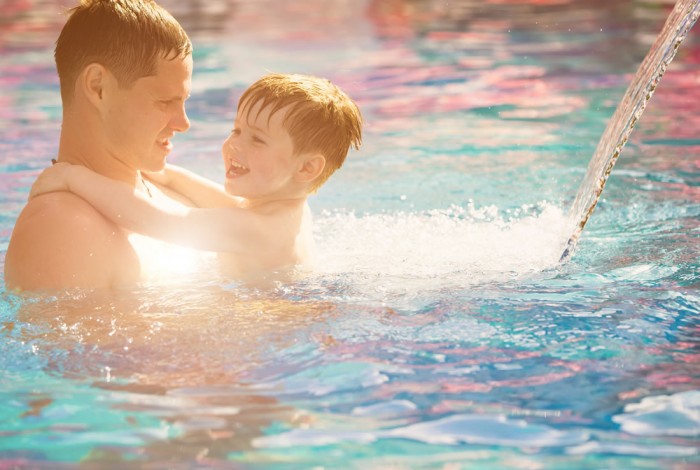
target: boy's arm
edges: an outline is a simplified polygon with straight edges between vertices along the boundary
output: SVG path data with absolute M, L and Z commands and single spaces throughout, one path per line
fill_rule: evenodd
M 156 183 L 164 186 L 184 196 L 190 200 L 198 207 L 238 207 L 238 199 L 225 192 L 223 186 L 183 168 L 175 165 L 167 164 L 165 168 L 162 172 L 154 173 L 143 173 L 147 178 Z
M 30 198 L 49 192 L 68 190 L 86 200 L 107 218 L 126 229 L 166 241 L 206 251 L 229 252 L 241 252 L 266 242 L 267 234 L 263 229 L 261 216 L 233 207 L 204 209 L 200 208 L 174 207 L 161 208 L 126 184 L 100 175 L 82 166 L 65 164 L 57 164 L 43 171 L 32 188 Z

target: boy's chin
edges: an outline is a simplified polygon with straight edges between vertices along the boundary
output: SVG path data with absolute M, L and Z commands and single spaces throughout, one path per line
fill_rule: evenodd
M 226 193 L 232 196 L 241 197 L 246 198 L 246 191 L 237 184 L 230 179 L 226 179 L 224 186 Z

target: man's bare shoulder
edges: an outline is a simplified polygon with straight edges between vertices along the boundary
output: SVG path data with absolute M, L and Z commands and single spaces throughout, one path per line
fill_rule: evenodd
M 27 203 L 19 217 L 18 223 L 23 222 L 39 223 L 52 221 L 55 219 L 62 218 L 68 213 L 74 221 L 88 222 L 94 220 L 95 223 L 105 222 L 107 220 L 98 213 L 87 201 L 69 192 L 52 192 L 33 198 Z M 70 219 L 66 222 L 70 223 Z
M 5 262 L 5 280 L 8 287 L 26 290 L 49 290 L 76 287 L 109 287 L 119 283 L 135 282 L 138 276 L 138 260 L 124 232 L 105 218 L 84 200 L 70 193 L 62 192 L 46 194 L 31 200 L 21 213 L 14 228 Z

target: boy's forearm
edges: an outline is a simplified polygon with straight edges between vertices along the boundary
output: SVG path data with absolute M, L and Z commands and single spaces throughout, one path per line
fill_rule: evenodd
M 164 222 L 158 218 L 160 211 L 143 198 L 131 187 L 125 183 L 113 180 L 81 167 L 75 167 L 67 174 L 66 181 L 69 190 L 73 193 L 87 201 L 108 219 L 117 224 L 129 230 L 152 236 L 159 232 L 157 224 Z
M 81 167 L 77 167 L 66 176 L 67 189 L 87 201 L 107 218 L 128 230 L 159 239 L 207 251 L 238 251 L 255 239 L 257 225 L 240 217 L 248 214 L 241 212 L 230 213 L 230 209 L 199 209 L 170 207 L 166 208 L 158 207 L 149 199 L 125 183 L 110 179 Z
M 199 207 L 230 207 L 235 206 L 235 199 L 226 193 L 222 186 L 208 179 L 180 167 L 169 165 L 165 168 L 168 179 L 168 186 L 189 199 Z

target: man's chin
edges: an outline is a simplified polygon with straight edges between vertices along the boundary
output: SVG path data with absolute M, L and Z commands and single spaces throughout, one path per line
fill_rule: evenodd
M 149 164 L 142 165 L 142 166 L 139 171 L 148 172 L 159 172 L 165 169 L 166 161 L 165 159 L 160 159 L 162 160 Z

